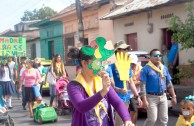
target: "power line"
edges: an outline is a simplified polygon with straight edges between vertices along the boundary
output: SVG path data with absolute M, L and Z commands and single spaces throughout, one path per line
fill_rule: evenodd
M 43 0 L 39 0 L 39 1 L 32 5 L 29 9 L 31 9 L 31 8 L 36 6 Z M 9 27 L 13 25 L 12 21 L 10 24 L 9 22 L 9 24 L 5 26 L 5 28 L 8 27 Z M 17 15 L 13 17 L 10 18 L 13 19 L 20 16 L 20 14 Z M 0 27 L 0 29 L 2 28 L 4 27 Z M 22 13 L 24 13 L 23 11 Z M 3 26 L 3 25 L 2 24 L 2 26 Z M 7 28 L 7 29 L 8 29 L 9 28 Z
M 26 2 L 17 8 L 18 9 L 12 10 L 14 11 L 10 14 L 15 13 L 19 11 L 17 10 L 21 10 L 28 2 L 29 4 L 29 1 L 26 1 Z M 6 11 L 7 10 L 7 6 L 5 6 Z M 0 15 L 3 17 L 5 15 Z M 1 12 L 3 12 L 2 9 Z M 5 14 L 8 15 L 9 15 L 9 14 Z

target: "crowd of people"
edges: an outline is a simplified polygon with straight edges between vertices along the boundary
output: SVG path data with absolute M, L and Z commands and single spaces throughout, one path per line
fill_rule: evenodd
M 150 52 L 150 57 L 149 61 L 145 66 L 141 66 L 138 61 L 138 56 L 134 54 L 131 54 L 130 68 L 127 72 L 129 77 L 126 83 L 128 88 L 124 87 L 125 82 L 121 79 L 120 72 L 116 64 L 111 64 L 104 66 L 104 69 L 98 69 L 98 72 L 90 66 L 95 62 L 95 55 L 87 52 L 88 50 L 92 50 L 94 47 L 86 46 L 79 48 L 74 47 L 69 50 L 68 57 L 75 60 L 79 72 L 76 73 L 76 78 L 68 83 L 67 88 L 68 96 L 73 107 L 72 116 L 72 126 L 122 126 L 120 125 L 129 126 L 137 126 L 138 114 L 139 107 L 147 109 L 147 118 L 144 123 L 144 126 L 154 126 L 157 120 L 161 126 L 167 126 L 168 120 L 168 103 L 166 94 L 169 93 L 171 97 L 171 103 L 176 106 L 177 102 L 172 80 L 173 72 L 177 64 L 178 54 L 178 49 L 177 45 L 172 46 L 172 51 L 168 52 L 166 46 L 163 46 L 162 51 L 158 49 L 152 49 Z M 22 99 L 22 105 L 24 110 L 26 110 L 26 104 L 28 104 L 28 108 L 30 113 L 30 117 L 33 118 L 33 107 L 34 103 L 43 99 L 40 97 L 36 97 L 33 90 L 33 86 L 36 85 L 39 87 L 40 93 L 45 80 L 42 77 L 44 68 L 38 59 L 31 60 L 25 57 L 20 57 L 19 64 L 13 61 L 11 56 L 7 59 L 1 60 L 0 73 L 0 84 L 3 89 L 3 97 L 8 104 L 8 108 L 12 109 L 11 99 L 13 94 L 17 92 L 18 99 Z M 67 78 L 67 74 L 65 69 L 65 65 L 60 54 L 56 54 L 53 59 L 50 67 L 47 72 L 50 72 L 56 81 L 62 78 Z M 177 126 L 183 126 L 183 122 L 193 124 L 194 126 L 193 116 L 194 102 L 190 99 L 186 99 L 181 102 L 182 108 L 182 115 L 178 118 Z M 124 55 L 131 51 L 131 46 L 127 45 L 125 41 L 117 41 L 114 46 L 114 51 L 115 55 Z M 54 107 L 54 100 L 56 96 L 56 88 L 55 84 L 50 84 L 50 107 Z M 16 91 L 13 83 L 18 84 Z M 173 39 L 171 44 L 174 44 Z
M 168 118 L 168 106 L 166 94 L 168 92 L 172 98 L 171 102 L 175 106 L 177 102 L 176 97 L 170 75 L 167 66 L 162 64 L 162 55 L 159 49 L 154 49 L 150 51 L 150 60 L 147 65 L 143 67 L 138 63 L 138 59 L 137 55 L 131 55 L 132 60 L 131 62 L 131 66 L 128 72 L 129 76 L 129 79 L 127 83 L 128 90 L 124 89 L 124 84 L 119 75 L 119 71 L 114 63 L 108 66 L 107 66 L 105 71 L 100 71 L 98 75 L 95 75 L 92 71 L 94 70 L 87 66 L 92 63 L 95 55 L 84 53 L 84 47 L 80 48 L 82 49 L 74 48 L 70 49 L 68 56 L 73 59 L 75 59 L 79 63 L 80 71 L 77 76 L 75 80 L 69 83 L 67 88 L 70 99 L 74 107 L 74 110 L 72 114 L 72 125 L 75 126 L 77 125 L 82 126 L 96 125 L 101 125 L 105 126 L 110 125 L 121 126 L 119 125 L 129 126 L 133 125 L 137 126 L 138 112 L 138 108 L 141 107 L 145 108 L 147 111 L 147 118 L 143 126 L 154 126 L 157 119 L 158 119 L 161 126 L 167 126 Z M 123 41 L 118 41 L 114 46 L 116 56 L 118 52 L 119 53 L 127 53 L 131 50 L 130 45 L 128 45 Z M 100 90 L 96 87 L 96 83 L 101 86 Z M 102 77 L 102 82 L 98 81 L 98 77 Z M 112 110 L 113 108 L 116 112 L 114 115 Z

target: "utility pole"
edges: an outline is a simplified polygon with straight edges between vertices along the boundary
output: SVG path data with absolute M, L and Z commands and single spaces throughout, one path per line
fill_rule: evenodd
M 80 0 L 75 0 L 76 2 L 76 10 L 78 21 L 78 32 L 79 40 L 83 45 L 84 43 L 84 29 L 82 17 L 82 10 L 80 2 Z

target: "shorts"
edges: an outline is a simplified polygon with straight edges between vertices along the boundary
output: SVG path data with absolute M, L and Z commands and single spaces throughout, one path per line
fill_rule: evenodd
M 129 111 L 132 111 L 137 112 L 139 107 L 138 99 L 134 98 L 131 98 L 130 101 L 129 108 L 128 106 Z

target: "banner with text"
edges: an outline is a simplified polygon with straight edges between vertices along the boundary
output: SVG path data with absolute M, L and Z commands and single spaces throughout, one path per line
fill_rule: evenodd
M 26 56 L 26 38 L 18 37 L 0 37 L 0 56 Z

